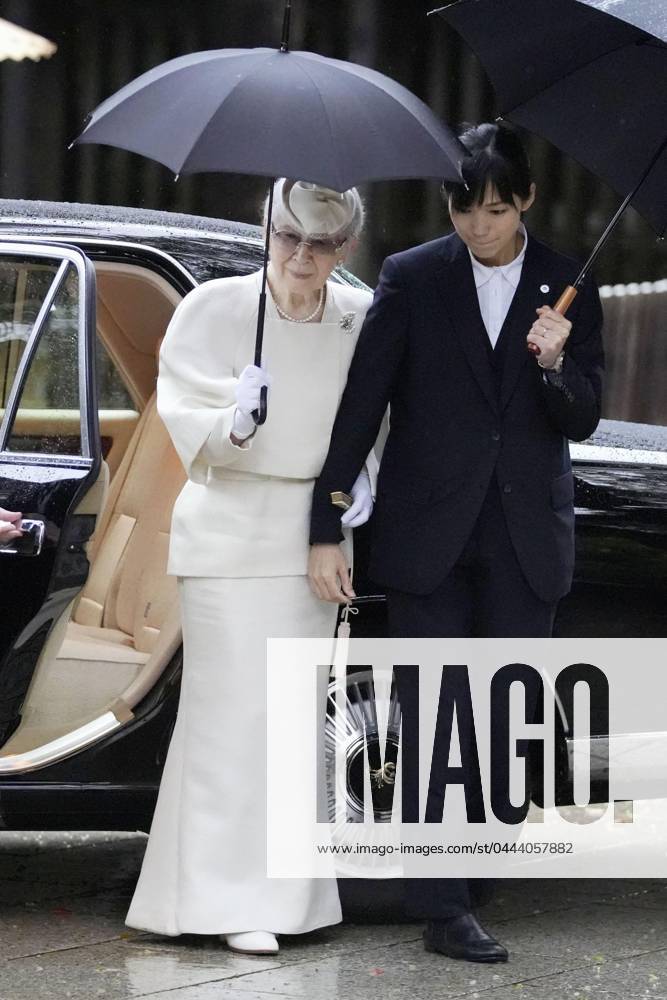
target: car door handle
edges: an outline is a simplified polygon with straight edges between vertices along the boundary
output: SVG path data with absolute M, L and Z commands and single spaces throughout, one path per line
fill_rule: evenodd
M 0 555 L 5 554 L 10 554 L 28 556 L 36 556 L 40 554 L 42 547 L 45 530 L 45 526 L 44 521 L 28 519 L 22 519 L 22 536 L 0 547 Z

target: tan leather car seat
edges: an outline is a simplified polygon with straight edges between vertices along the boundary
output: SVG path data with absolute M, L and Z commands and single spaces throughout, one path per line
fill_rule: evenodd
M 130 683 L 153 652 L 164 628 L 171 633 L 180 629 L 176 579 L 166 574 L 170 526 L 173 504 L 185 481 L 185 473 L 157 411 L 155 392 L 145 408 L 110 489 L 108 499 L 90 548 L 91 569 L 88 580 L 75 606 L 58 658 L 65 673 L 78 673 L 76 666 L 85 662 L 106 663 L 113 674 L 109 679 L 109 696 L 120 693 L 125 682 Z M 97 689 L 97 699 L 104 692 Z

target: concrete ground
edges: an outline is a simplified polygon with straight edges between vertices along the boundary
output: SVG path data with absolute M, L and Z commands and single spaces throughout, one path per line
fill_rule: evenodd
M 128 930 L 123 923 L 147 838 L 139 835 L 99 833 L 0 833 L 0 1000 L 122 1000 L 147 996 L 155 1000 L 261 1000 L 295 998 L 306 1000 L 426 1000 L 463 997 L 484 1000 L 632 1000 L 640 997 L 667 998 L 667 882 L 642 880 L 505 881 L 483 917 L 511 953 L 507 965 L 486 966 L 454 961 L 423 952 L 420 926 L 401 922 L 384 886 L 377 889 L 375 911 L 350 899 L 347 923 L 301 937 L 281 937 L 281 952 L 276 958 L 238 957 L 212 937 L 185 936 L 173 939 Z

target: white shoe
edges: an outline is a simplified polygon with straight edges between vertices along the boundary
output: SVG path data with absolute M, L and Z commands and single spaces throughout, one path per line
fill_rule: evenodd
M 279 949 L 278 941 L 273 933 L 266 931 L 251 931 L 247 932 L 226 934 L 220 936 L 231 950 L 241 953 L 248 954 L 263 955 L 276 954 Z

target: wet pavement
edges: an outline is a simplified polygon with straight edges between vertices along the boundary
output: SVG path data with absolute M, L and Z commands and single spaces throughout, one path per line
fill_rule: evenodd
M 158 1000 L 268 1000 L 272 997 L 311 1000 L 431 1000 L 435 998 L 479 998 L 483 1000 L 633 1000 L 640 997 L 667 998 L 667 882 L 658 880 L 506 880 L 483 915 L 486 923 L 511 951 L 507 965 L 484 966 L 454 961 L 423 952 L 420 926 L 400 921 L 395 885 L 377 886 L 371 901 L 360 893 L 361 883 L 343 885 L 348 919 L 343 925 L 298 937 L 281 937 L 281 951 L 277 957 L 243 957 L 230 953 L 216 938 L 191 935 L 171 939 L 127 929 L 123 923 L 147 839 L 142 835 L 106 833 L 0 833 L 0 1000 L 122 1000 L 146 996 Z

